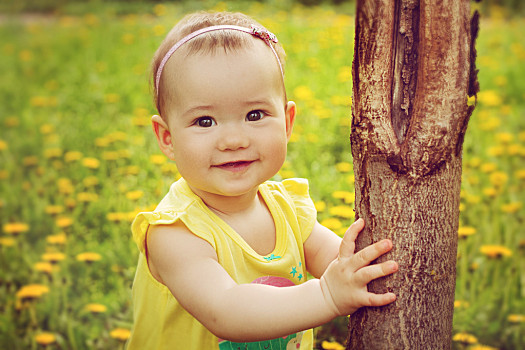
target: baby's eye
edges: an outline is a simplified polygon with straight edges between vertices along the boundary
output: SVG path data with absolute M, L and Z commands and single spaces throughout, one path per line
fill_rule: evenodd
M 216 123 L 214 119 L 210 117 L 200 117 L 195 120 L 194 124 L 200 127 L 207 128 L 216 125 Z
M 246 120 L 249 121 L 257 121 L 261 119 L 265 116 L 265 113 L 263 111 L 259 110 L 252 110 L 254 111 L 250 111 L 246 116 Z

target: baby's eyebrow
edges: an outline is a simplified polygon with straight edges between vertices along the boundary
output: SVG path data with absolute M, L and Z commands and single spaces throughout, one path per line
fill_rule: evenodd
M 183 115 L 190 115 L 190 116 L 198 112 L 201 113 L 201 112 L 205 112 L 213 110 L 213 106 L 209 105 L 197 105 L 199 106 L 195 106 L 188 109 L 183 112 Z

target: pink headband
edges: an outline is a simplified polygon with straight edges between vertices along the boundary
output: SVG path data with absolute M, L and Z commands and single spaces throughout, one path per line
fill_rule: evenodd
M 277 43 L 278 41 L 275 35 L 267 30 L 253 26 L 249 28 L 233 25 L 218 25 L 206 27 L 191 33 L 173 45 L 160 62 L 155 78 L 155 89 L 157 96 L 159 90 L 160 80 L 164 67 L 169 59 L 177 49 L 187 42 L 200 35 L 208 32 L 220 30 L 235 30 L 245 32 L 261 39 L 270 47 L 277 60 L 282 75 L 284 78 L 284 74 L 281 62 L 277 53 L 271 44 L 270 41 Z

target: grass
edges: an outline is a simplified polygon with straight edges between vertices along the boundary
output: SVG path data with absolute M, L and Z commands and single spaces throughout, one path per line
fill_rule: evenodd
M 286 164 L 278 177 L 308 177 L 319 212 L 319 219 L 341 234 L 352 221 L 353 178 L 349 139 L 354 21 L 351 6 L 305 8 L 289 3 L 237 2 L 233 5 L 213 2 L 184 2 L 173 5 L 142 5 L 133 12 L 121 5 L 76 5 L 51 16 L 4 18 L 0 24 L 0 96 L 2 103 L 0 119 L 0 347 L 12 349 L 36 349 L 43 346 L 47 332 L 52 340 L 49 349 L 114 349 L 122 346 L 132 323 L 130 293 L 138 252 L 130 238 L 130 221 L 136 211 L 153 208 L 177 176 L 176 168 L 160 155 L 149 126 L 149 116 L 154 113 L 148 82 L 148 66 L 154 51 L 171 26 L 187 12 L 200 8 L 239 10 L 253 16 L 276 33 L 287 51 L 286 81 L 289 98 L 296 101 L 299 113 Z M 525 47 L 519 35 L 525 30 L 525 19 L 509 16 L 501 8 L 492 8 L 482 20 L 478 48 L 479 79 L 482 91 L 465 140 L 455 318 L 454 322 L 455 348 L 479 348 L 483 345 L 501 349 L 516 349 L 525 346 L 525 244 L 523 231 L 525 172 Z M 337 320 L 319 331 L 320 340 L 344 342 L 345 321 Z

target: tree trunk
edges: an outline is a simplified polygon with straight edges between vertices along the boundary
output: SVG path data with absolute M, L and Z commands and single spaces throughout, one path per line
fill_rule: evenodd
M 474 95 L 478 90 L 474 63 L 475 53 L 473 44 L 477 31 L 477 18 L 471 24 L 469 0 L 357 0 L 355 48 L 353 67 L 353 95 L 351 143 L 356 183 L 356 215 L 365 219 L 366 227 L 358 239 L 357 250 L 383 238 L 392 239 L 394 250 L 378 261 L 396 260 L 400 267 L 398 273 L 369 283 L 369 290 L 376 293 L 395 292 L 398 301 L 385 307 L 360 309 L 350 317 L 348 349 L 450 349 L 451 343 L 455 281 L 463 137 L 474 106 L 468 106 L 468 96 Z

